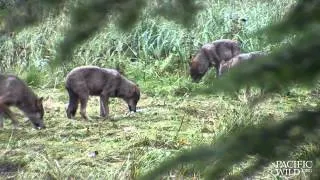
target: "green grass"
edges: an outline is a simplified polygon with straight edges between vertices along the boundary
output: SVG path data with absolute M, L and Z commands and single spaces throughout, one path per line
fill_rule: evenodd
M 223 95 L 190 96 L 161 98 L 143 95 L 137 107 L 143 111 L 133 114 L 127 114 L 127 108 L 124 102 L 118 99 L 112 99 L 110 106 L 110 119 L 99 118 L 99 103 L 98 98 L 90 98 L 88 112 L 90 118 L 89 122 L 85 122 L 78 113 L 75 120 L 67 119 L 64 109 L 67 98 L 66 92 L 62 89 L 37 89 L 38 93 L 45 98 L 44 105 L 46 110 L 45 117 L 47 129 L 39 131 L 32 129 L 30 123 L 25 123 L 20 115 L 20 130 L 12 131 L 10 121 L 5 121 L 5 126 L 0 135 L 0 149 L 1 156 L 0 165 L 18 167 L 18 169 L 13 168 L 13 172 L 5 174 L 1 172 L 2 177 L 14 177 L 20 179 L 41 179 L 52 177 L 63 179 L 70 177 L 85 179 L 132 179 L 152 168 L 166 158 L 171 156 L 180 150 L 205 143 L 214 143 L 215 139 L 227 135 L 231 132 L 236 132 L 247 125 L 269 123 L 269 117 L 276 117 L 279 121 L 289 112 L 293 111 L 296 107 L 309 105 L 316 106 L 312 99 L 304 89 L 295 88 L 291 97 L 285 97 L 277 96 L 261 104 L 253 111 L 247 108 L 246 103 Z M 188 178 L 200 176 L 198 171 L 192 171 L 192 167 L 183 167 L 177 171 L 171 172 L 177 176 Z M 98 151 L 98 155 L 94 158 L 89 157 L 87 153 Z
M 211 76 L 207 75 L 202 83 L 192 84 L 188 72 L 189 56 L 194 54 L 201 44 L 222 38 L 232 38 L 242 40 L 244 51 L 276 49 L 281 43 L 270 44 L 265 37 L 259 34 L 251 34 L 256 30 L 281 19 L 294 0 L 252 1 L 254 0 L 242 1 L 217 1 L 207 0 L 208 8 L 198 15 L 196 24 L 188 30 L 162 18 L 151 17 L 146 11 L 142 19 L 131 32 L 125 33 L 118 30 L 114 24 L 109 25 L 76 49 L 70 63 L 53 70 L 49 68 L 48 63 L 55 58 L 57 44 L 63 37 L 64 28 L 68 26 L 68 16 L 64 14 L 54 19 L 49 19 L 38 26 L 26 28 L 11 38 L 1 40 L 0 51 L 0 70 L 17 74 L 35 89 L 36 93 L 44 97 L 45 121 L 48 128 L 40 131 L 33 130 L 30 123 L 24 123 L 23 116 L 19 115 L 20 129 L 13 131 L 9 120 L 5 121 L 5 129 L 0 131 L 0 178 L 33 179 L 133 179 L 153 168 L 163 160 L 184 149 L 205 143 L 214 143 L 217 138 L 226 136 L 248 125 L 257 125 L 270 123 L 270 117 L 280 120 L 288 114 L 300 108 L 317 106 L 317 89 L 310 96 L 311 91 L 297 86 L 290 89 L 291 95 L 276 94 L 270 99 L 260 104 L 253 111 L 248 108 L 240 93 L 239 98 L 221 93 L 213 93 L 209 95 L 200 95 L 194 90 L 198 87 L 205 87 Z M 99 106 L 98 98 L 91 98 L 88 109 L 89 123 L 82 120 L 78 113 L 75 120 L 66 119 L 65 106 L 68 96 L 63 87 L 65 74 L 76 66 L 89 64 L 113 68 L 120 64 L 128 78 L 138 83 L 142 93 L 138 108 L 143 110 L 135 114 L 126 115 L 128 110 L 124 102 L 118 99 L 112 99 L 110 105 L 111 119 L 103 119 L 99 117 Z M 169 172 L 172 177 L 188 179 L 200 179 L 202 171 L 200 167 L 185 165 Z M 319 146 L 305 145 L 298 157 L 313 158 L 311 151 Z M 249 21 L 242 25 L 228 18 L 236 15 Z M 87 155 L 96 150 L 98 154 L 94 159 Z M 234 166 L 235 175 L 244 165 Z M 163 177 L 169 178 L 169 173 Z

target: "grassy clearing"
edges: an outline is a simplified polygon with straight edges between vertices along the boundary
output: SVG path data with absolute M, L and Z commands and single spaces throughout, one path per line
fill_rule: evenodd
M 49 69 L 48 64 L 56 55 L 55 47 L 62 38 L 64 28 L 68 26 L 68 16 L 63 14 L 55 19 L 49 19 L 36 27 L 26 28 L 11 38 L 1 40 L 0 51 L 1 72 L 11 72 L 20 76 L 34 88 L 38 94 L 45 97 L 45 120 L 48 127 L 46 130 L 38 131 L 32 129 L 30 123 L 24 123 L 20 115 L 21 129 L 12 132 L 10 121 L 5 121 L 5 129 L 0 132 L 0 178 L 33 179 L 133 179 L 154 167 L 164 159 L 184 149 L 204 143 L 214 143 L 215 139 L 229 134 L 251 124 L 258 125 L 270 122 L 268 117 L 274 117 L 279 120 L 289 113 L 304 107 L 315 107 L 318 103 L 318 92 L 296 87 L 292 88 L 290 96 L 277 95 L 259 105 L 253 111 L 247 108 L 245 101 L 223 94 L 199 95 L 193 90 L 200 86 L 206 86 L 205 82 L 210 81 L 210 72 L 203 82 L 198 84 L 191 83 L 188 73 L 189 56 L 193 54 L 201 44 L 222 38 L 231 38 L 241 40 L 244 51 L 276 49 L 280 44 L 271 44 L 261 34 L 251 34 L 256 30 L 280 19 L 295 0 L 252 1 L 215 1 L 209 0 L 205 2 L 208 8 L 198 15 L 196 25 L 189 30 L 160 18 L 152 17 L 147 11 L 143 16 L 142 21 L 129 33 L 119 32 L 114 24 L 109 25 L 75 50 L 72 62 L 53 71 Z M 88 64 L 109 67 L 120 65 L 128 78 L 138 83 L 143 94 L 138 106 L 142 111 L 135 114 L 126 115 L 127 108 L 121 100 L 113 99 L 110 104 L 111 119 L 99 119 L 98 98 L 91 98 L 88 109 L 89 122 L 84 122 L 77 113 L 76 120 L 67 120 L 64 109 L 67 102 L 67 94 L 63 87 L 65 74 L 74 67 Z M 200 179 L 202 171 L 193 166 L 183 166 L 163 176 L 169 178 Z M 308 145 L 302 152 L 308 160 L 315 157 L 311 155 L 307 156 L 308 152 L 320 147 Z M 88 157 L 88 153 L 96 151 L 99 153 L 95 158 Z M 246 24 L 240 23 L 239 18 L 247 18 Z M 243 165 L 234 168 L 235 175 Z
M 21 122 L 21 129 L 12 132 L 10 121 L 6 121 L 5 128 L 1 133 L 0 138 L 1 154 L 0 169 L 7 168 L 7 172 L 1 172 L 1 177 L 14 177 L 20 179 L 40 179 L 49 178 L 64 179 L 70 177 L 85 179 L 133 179 L 138 175 L 145 172 L 159 163 L 165 158 L 173 155 L 179 150 L 204 143 L 212 143 L 218 137 L 227 135 L 231 131 L 237 131 L 249 124 L 255 124 L 268 123 L 268 117 L 273 116 L 280 120 L 288 112 L 292 112 L 297 106 L 308 105 L 313 101 L 302 89 L 295 89 L 292 97 L 276 97 L 263 103 L 253 111 L 246 108 L 245 103 L 223 95 L 215 96 L 211 95 L 183 97 L 160 98 L 143 95 L 139 107 L 142 111 L 135 114 L 126 114 L 127 108 L 122 100 L 114 99 L 110 103 L 111 119 L 105 119 L 99 118 L 98 98 L 91 98 L 89 103 L 88 114 L 91 118 L 89 122 L 84 122 L 78 113 L 75 120 L 70 120 L 66 118 L 64 107 L 67 101 L 66 92 L 62 89 L 51 89 L 49 90 L 38 90 L 39 94 L 45 97 L 46 121 L 48 129 L 40 131 L 33 130 L 30 123 Z M 199 177 L 198 172 L 189 167 L 182 167 L 177 171 L 171 173 L 176 176 L 186 178 Z M 88 157 L 88 153 L 95 151 L 99 152 L 95 158 Z

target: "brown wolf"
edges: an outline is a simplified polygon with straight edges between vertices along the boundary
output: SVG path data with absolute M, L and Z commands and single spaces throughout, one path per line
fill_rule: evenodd
M 82 117 L 86 120 L 88 119 L 86 112 L 86 108 L 89 96 L 89 95 L 96 96 L 100 96 L 100 116 L 105 117 L 109 115 L 109 109 L 108 105 L 109 97 L 118 97 L 123 99 L 128 105 L 129 111 L 133 111 L 136 112 L 136 106 L 140 98 L 140 91 L 137 85 L 132 82 L 120 74 L 117 70 L 113 69 L 102 68 L 95 66 L 82 66 L 76 68 L 69 72 L 66 78 L 66 84 L 65 86 L 69 94 L 69 104 L 67 110 L 66 109 L 67 117 L 70 119 L 75 116 L 79 102 L 80 102 L 80 113 Z
M 34 93 L 22 80 L 17 77 L 13 75 L 8 75 L 0 74 L 0 128 L 4 127 L 3 126 L 3 116 L 5 115 L 10 118 L 14 127 L 17 127 L 18 123 L 17 119 L 13 115 L 9 108 L 11 106 L 15 106 L 21 110 L 29 119 L 37 129 L 45 128 L 43 121 L 44 111 L 42 103 L 43 97 L 38 98 Z
M 220 76 L 227 71 L 229 71 L 231 68 L 236 66 L 242 62 L 247 61 L 251 61 L 256 59 L 260 57 L 264 57 L 267 56 L 267 53 L 260 51 L 253 51 L 255 52 L 243 53 L 242 53 L 238 55 L 227 61 L 223 60 L 221 63 L 219 73 L 220 73 L 219 76 Z
M 220 71 L 220 64 L 222 60 L 227 61 L 237 55 L 240 54 L 240 44 L 238 41 L 227 39 L 221 39 L 215 41 L 211 43 L 204 44 L 200 49 L 196 55 L 195 55 L 190 64 L 190 73 L 191 77 L 194 82 L 199 82 L 201 79 L 203 77 L 210 67 L 214 66 L 216 70 L 216 75 L 218 78 L 220 74 L 219 69 Z

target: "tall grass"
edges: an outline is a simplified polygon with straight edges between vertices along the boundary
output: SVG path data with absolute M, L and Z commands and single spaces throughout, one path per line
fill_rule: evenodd
M 71 63 L 66 66 L 62 67 L 61 74 L 60 72 L 54 76 L 49 76 L 51 82 L 57 81 L 62 82 L 66 72 L 76 66 L 88 64 L 114 68 L 118 64 L 122 65 L 128 75 L 135 79 L 142 84 L 148 79 L 153 80 L 165 77 L 169 79 L 173 75 L 177 78 L 188 79 L 187 73 L 189 57 L 193 55 L 199 48 L 202 44 L 210 42 L 217 39 L 224 38 L 236 39 L 240 40 L 244 51 L 263 50 L 269 50 L 278 46 L 275 44 L 270 44 L 264 37 L 259 34 L 251 34 L 258 29 L 262 28 L 271 23 L 279 20 L 294 1 L 295 0 L 279 1 L 281 0 L 265 1 L 233 1 L 219 0 L 217 1 L 209 0 L 204 2 L 205 6 L 202 12 L 197 15 L 196 23 L 190 28 L 186 29 L 163 18 L 155 17 L 146 9 L 141 18 L 142 19 L 129 33 L 120 32 L 114 24 L 110 24 L 99 32 L 88 41 L 83 44 L 76 49 Z M 40 71 L 48 71 L 47 67 L 49 62 L 53 59 L 56 54 L 56 47 L 59 41 L 63 39 L 64 28 L 68 26 L 68 22 L 69 18 L 66 13 L 56 18 L 50 18 L 43 23 L 35 27 L 27 28 L 11 37 L 4 38 L 1 43 L 0 52 L 1 71 L 12 71 L 15 69 L 24 69 L 30 66 L 34 66 Z M 178 81 L 167 80 L 162 86 L 175 87 Z M 43 82 L 44 85 L 49 86 L 53 84 Z M 246 18 L 246 23 L 240 20 Z

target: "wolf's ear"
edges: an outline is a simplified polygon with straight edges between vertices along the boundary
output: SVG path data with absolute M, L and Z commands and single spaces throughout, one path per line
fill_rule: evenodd
M 190 63 L 189 61 L 189 66 L 190 68 L 195 69 L 199 68 L 200 65 L 198 61 L 191 61 Z
M 134 85 L 133 88 L 131 88 L 130 92 L 129 92 L 131 96 L 135 94 L 133 93 L 135 93 L 139 91 L 139 89 L 137 85 Z
M 138 91 L 138 86 L 136 84 L 133 88 L 133 93 Z
M 117 64 L 115 69 L 122 75 L 125 75 L 124 70 L 124 68 L 119 65 L 121 64 Z
M 37 106 L 40 107 L 41 106 L 43 101 L 43 97 L 41 97 L 37 99 L 36 102 Z

